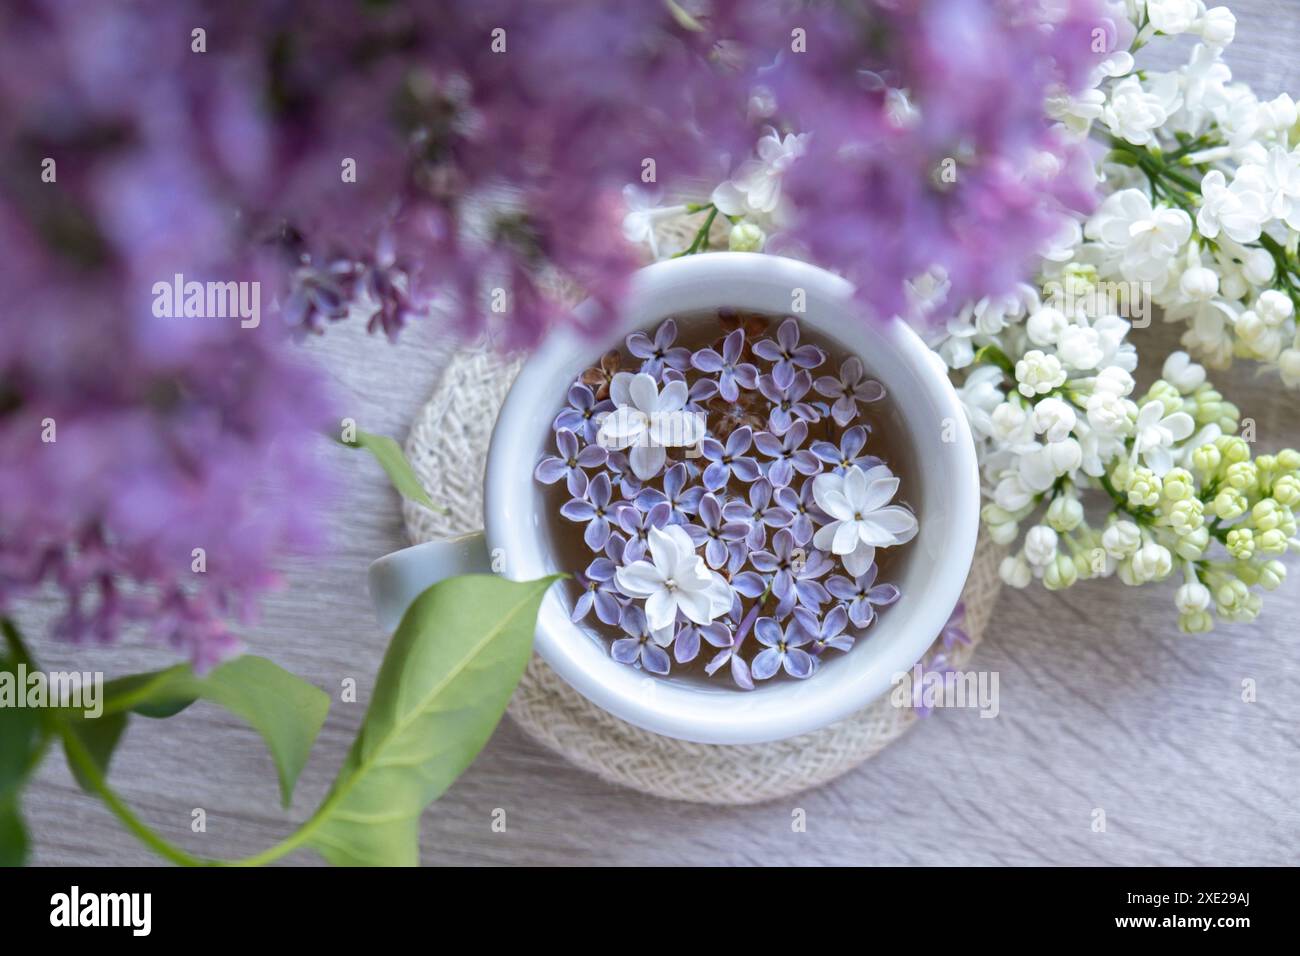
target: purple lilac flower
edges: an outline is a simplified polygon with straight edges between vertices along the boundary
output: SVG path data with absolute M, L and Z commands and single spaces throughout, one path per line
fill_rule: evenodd
M 964 602 L 958 602 L 940 635 L 944 652 L 949 652 L 958 645 L 970 646 L 971 640 L 964 627 L 965 609 Z M 892 587 L 892 585 L 883 585 L 880 587 Z
M 691 351 L 684 347 L 673 347 L 677 337 L 677 326 L 675 320 L 669 318 L 658 326 L 653 341 L 643 332 L 634 332 L 627 337 L 626 343 L 629 350 L 634 356 L 643 359 L 640 371 L 658 377 L 668 369 L 684 372 L 691 364 Z M 665 375 L 664 381 L 670 381 Z
M 774 364 L 771 373 L 777 387 L 784 391 L 794 382 L 796 370 L 817 368 L 825 359 L 825 354 L 820 348 L 810 345 L 800 345 L 800 329 L 797 321 L 792 317 L 784 320 L 778 328 L 776 339 L 763 339 L 753 344 L 753 351 L 759 357 Z
M 691 363 L 696 369 L 709 374 L 718 374 L 716 390 L 723 400 L 733 403 L 739 397 L 739 388 L 754 389 L 757 383 L 757 370 L 755 365 L 741 361 L 745 343 L 744 330 L 739 328 L 726 335 L 721 354 L 711 348 L 700 349 L 691 356 Z
M 867 441 L 869 431 L 864 425 L 858 425 L 847 429 L 841 437 L 839 446 L 827 441 L 814 441 L 809 449 L 822 461 L 833 466 L 836 473 L 840 473 L 855 465 L 864 470 L 882 463 L 880 459 L 873 455 L 860 455 Z
M 618 518 L 619 525 L 628 536 L 622 555 L 622 563 L 633 563 L 644 558 L 648 545 L 648 535 L 651 528 L 662 528 L 670 522 L 672 515 L 672 506 L 666 501 L 655 505 L 646 512 L 637 507 L 622 508 Z
M 893 584 L 874 585 L 879 568 L 873 563 L 863 574 L 854 579 L 839 575 L 831 577 L 826 583 L 826 589 L 834 597 L 846 605 L 849 618 L 856 628 L 866 628 L 875 620 L 877 607 L 884 607 L 895 603 L 901 596 L 899 589 Z
M 754 443 L 760 453 L 772 460 L 766 471 L 767 480 L 776 488 L 790 484 L 796 472 L 805 475 L 812 475 L 821 471 L 821 464 L 816 456 L 803 446 L 807 436 L 807 425 L 802 421 L 795 421 L 785 433 L 779 436 L 770 432 L 761 432 L 754 436 Z
M 624 611 L 624 606 L 613 583 L 615 563 L 608 558 L 600 557 L 591 562 L 585 571 L 576 577 L 584 590 L 575 603 L 571 619 L 576 622 L 581 621 L 594 608 L 597 618 L 607 625 L 619 625 Z
M 635 498 L 635 506 L 643 511 L 649 511 L 657 505 L 667 503 L 670 509 L 670 519 L 672 523 L 689 524 L 690 516 L 695 513 L 705 490 L 699 486 L 687 487 L 689 472 L 685 463 L 679 462 L 671 466 L 663 476 L 663 491 L 655 488 L 644 488 Z
M 591 479 L 584 495 L 577 496 L 561 505 L 560 514 L 570 521 L 587 524 L 583 540 L 592 551 L 601 551 L 605 546 L 611 533 L 610 519 L 617 521 L 623 510 L 630 506 L 623 502 L 611 502 L 612 488 L 608 475 L 602 472 Z
M 813 405 L 803 400 L 811 388 L 811 377 L 807 371 L 799 371 L 786 385 L 781 385 L 773 374 L 760 375 L 757 385 L 759 392 L 772 403 L 769 415 L 769 429 L 777 435 L 785 434 L 797 421 L 812 422 L 820 421 L 820 413 Z
M 566 479 L 569 492 L 575 497 L 582 497 L 587 491 L 588 477 L 583 469 L 597 468 L 606 462 L 608 451 L 599 445 L 588 444 L 580 449 L 577 438 L 572 431 L 562 429 L 555 434 L 558 455 L 541 459 L 535 470 L 535 478 L 545 484 L 554 484 L 562 478 Z
M 642 484 L 639 478 L 632 472 L 627 455 L 621 451 L 609 451 L 605 466 L 606 471 L 624 499 L 632 500 L 640 492 Z
M 795 608 L 793 614 L 795 619 L 812 640 L 812 653 L 819 655 L 828 647 L 843 651 L 851 651 L 854 641 L 853 635 L 844 632 L 849 620 L 849 615 L 843 605 L 836 605 L 822 618 L 802 606 Z
M 766 680 L 783 668 L 791 677 L 806 678 L 812 674 L 814 667 L 813 657 L 803 649 L 812 639 L 796 621 L 791 620 L 783 631 L 779 623 L 771 617 L 761 617 L 754 623 L 755 638 L 764 646 L 764 650 L 755 656 L 751 667 L 752 675 L 756 680 Z
M 596 442 L 599 425 L 599 416 L 614 409 L 614 404 L 608 400 L 598 402 L 590 388 L 579 382 L 571 386 L 568 393 L 568 406 L 558 414 L 552 427 L 557 431 L 565 429 L 579 435 L 589 444 Z
M 725 520 L 722 506 L 713 494 L 705 494 L 700 498 L 698 508 L 699 524 L 690 524 L 685 527 L 696 545 L 704 545 L 706 563 L 713 568 L 721 568 L 738 553 L 743 555 L 743 549 L 739 543 L 749 534 L 750 528 L 748 521 Z
M 747 427 L 740 427 L 731 432 L 724 445 L 715 439 L 705 437 L 701 442 L 701 453 L 711 463 L 704 468 L 703 479 L 706 488 L 716 491 L 726 486 L 733 475 L 742 482 L 751 482 L 761 477 L 759 466 L 753 458 L 746 455 L 753 443 L 753 432 Z
M 706 625 L 685 624 L 677 633 L 673 646 L 675 662 L 682 664 L 692 662 L 698 655 L 701 637 L 714 648 L 728 648 L 732 642 L 732 630 L 722 621 L 715 621 Z
M 711 676 L 718 672 L 723 666 L 729 665 L 730 673 L 735 684 L 743 690 L 753 690 L 755 686 L 749 664 L 741 657 L 739 652 L 743 644 L 743 638 L 733 635 L 730 644 L 721 649 L 710 661 L 705 669 L 707 674 Z
M 814 549 L 806 553 L 796 547 L 793 535 L 788 529 L 781 529 L 773 535 L 772 550 L 755 552 L 750 555 L 750 562 L 757 571 L 773 575 L 770 590 L 782 605 L 787 604 L 795 597 L 799 603 L 815 610 L 829 599 L 826 589 L 816 580 L 831 570 L 832 563 L 824 552 Z
M 828 375 L 817 378 L 814 384 L 816 391 L 825 397 L 835 399 L 831 412 L 833 420 L 842 427 L 855 419 L 858 414 L 858 404 L 879 401 L 885 397 L 885 389 L 879 382 L 866 377 L 861 361 L 857 356 L 851 356 L 842 363 L 838 377 Z
M 830 519 L 817 507 L 813 495 L 813 480 L 805 480 L 797 493 L 790 485 L 776 489 L 775 499 L 780 508 L 791 517 L 783 527 L 788 527 L 792 534 L 796 544 L 802 547 L 807 545 L 812 539 L 814 534 L 814 522 L 825 523 Z
M 727 520 L 748 522 L 750 529 L 745 542 L 751 550 L 762 549 L 767 541 L 765 527 L 781 528 L 786 526 L 793 516 L 782 507 L 771 507 L 772 485 L 764 477 L 750 485 L 747 501 L 737 498 L 728 499 L 722 511 Z
M 668 675 L 672 663 L 665 649 L 673 640 L 673 628 L 668 628 L 657 634 L 650 632 L 643 609 L 634 604 L 627 607 L 620 623 L 622 628 L 629 636 L 614 641 L 611 647 L 611 656 L 617 661 L 624 664 L 639 664 L 646 671 L 660 675 Z

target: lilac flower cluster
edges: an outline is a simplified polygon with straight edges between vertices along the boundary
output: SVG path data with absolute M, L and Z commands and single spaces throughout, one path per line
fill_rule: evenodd
M 846 652 L 883 609 L 900 599 L 895 585 L 876 582 L 875 548 L 904 543 L 916 532 L 915 518 L 904 507 L 888 504 L 899 484 L 880 459 L 864 452 L 872 429 L 862 417 L 862 405 L 884 399 L 884 388 L 866 376 L 858 358 L 848 356 L 833 374 L 823 374 L 828 355 L 819 347 L 803 342 L 797 320 L 785 317 L 770 337 L 752 315 L 745 323 L 731 317 L 719 342 L 693 351 L 678 344 L 677 321 L 666 319 L 651 336 L 635 332 L 627 338 L 627 356 L 607 357 L 583 379 L 615 369 L 608 397 L 601 399 L 582 379 L 573 385 L 554 424 L 556 453 L 538 462 L 534 477 L 546 486 L 564 484 L 569 497 L 558 509 L 562 518 L 582 526 L 583 542 L 595 557 L 575 576 L 581 588 L 572 608 L 575 622 L 593 618 L 613 633 L 612 657 L 660 676 L 695 660 L 706 643 L 713 654 L 704 669 L 711 676 L 724 668 L 744 690 L 781 672 L 798 679 L 812 676 L 828 648 Z M 687 414 L 704 420 L 696 445 L 661 448 L 665 459 L 637 468 L 616 439 L 630 428 L 618 418 L 645 408 L 660 409 L 639 425 L 643 434 L 657 434 L 654 414 Z M 751 419 L 737 425 L 713 405 L 720 398 L 728 409 L 743 405 Z M 684 396 L 680 407 L 665 407 L 663 398 L 673 392 Z

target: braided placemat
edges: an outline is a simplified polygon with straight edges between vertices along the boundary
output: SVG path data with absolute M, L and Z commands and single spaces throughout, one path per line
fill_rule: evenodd
M 704 745 L 660 736 L 621 721 L 589 702 L 534 655 L 508 708 L 509 715 L 535 740 L 604 780 L 660 797 L 704 803 L 729 804 L 757 803 L 818 786 L 850 770 L 898 738 L 918 719 L 915 709 L 892 707 L 886 694 L 856 714 L 816 732 L 773 743 L 737 746 Z M 436 513 L 410 502 L 404 504 L 405 525 L 414 544 L 476 531 L 482 528 L 482 489 L 486 456 L 493 424 L 520 363 L 477 348 L 451 354 L 441 381 L 413 424 L 406 445 L 406 454 L 432 499 L 449 507 L 449 514 Z M 1001 586 L 997 571 L 1003 550 L 981 538 L 963 597 L 968 645 L 957 645 L 945 655 L 950 667 L 963 668 L 985 629 Z

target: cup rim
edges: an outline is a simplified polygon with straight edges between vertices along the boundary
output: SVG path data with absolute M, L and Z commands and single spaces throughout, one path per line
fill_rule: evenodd
M 667 736 L 709 744 L 749 744 L 773 741 L 817 730 L 856 711 L 891 689 L 897 674 L 909 672 L 931 646 L 959 600 L 972 561 L 978 531 L 980 488 L 974 443 L 966 417 L 942 362 L 903 320 L 870 323 L 859 317 L 848 281 L 805 262 L 766 254 L 717 252 L 657 262 L 638 271 L 631 280 L 618 325 L 598 342 L 571 331 L 553 333 L 524 363 L 508 393 L 493 432 L 485 478 L 484 503 L 487 544 L 502 575 L 527 581 L 558 570 L 542 546 L 541 518 L 532 507 L 536 494 L 532 458 L 521 462 L 522 451 L 538 454 L 550 432 L 550 423 L 576 373 L 632 331 L 684 310 L 679 303 L 699 301 L 698 308 L 756 308 L 750 303 L 802 288 L 808 310 L 798 319 L 824 331 L 859 355 L 866 350 L 898 361 L 888 369 L 903 384 L 906 402 L 926 418 L 938 414 L 954 438 L 942 446 L 942 472 L 951 492 L 920 516 L 923 531 L 909 546 L 927 534 L 927 520 L 943 523 L 930 531 L 924 600 L 914 600 L 897 629 L 887 626 L 893 607 L 842 660 L 860 659 L 831 682 L 829 667 L 808 681 L 776 680 L 750 692 L 653 677 L 611 659 L 607 640 L 597 640 L 571 621 L 556 588 L 544 598 L 537 624 L 536 649 L 551 668 L 593 703 L 626 722 Z M 841 314 L 849 321 L 836 325 L 827 316 Z M 787 314 L 770 304 L 761 311 Z M 585 302 L 577 311 L 590 314 L 592 306 Z

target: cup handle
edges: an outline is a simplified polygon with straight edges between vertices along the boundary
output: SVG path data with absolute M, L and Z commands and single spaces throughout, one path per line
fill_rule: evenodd
M 369 592 L 381 627 L 386 634 L 395 631 L 406 611 L 418 595 L 438 581 L 461 574 L 490 572 L 491 568 L 484 533 L 478 532 L 454 538 L 427 542 L 392 553 L 373 562 L 369 567 L 368 578 Z

